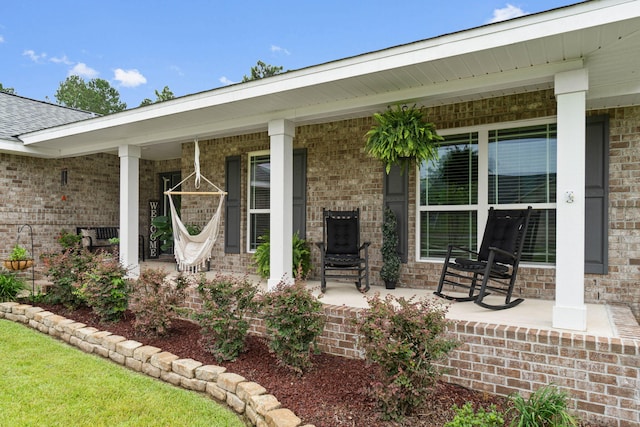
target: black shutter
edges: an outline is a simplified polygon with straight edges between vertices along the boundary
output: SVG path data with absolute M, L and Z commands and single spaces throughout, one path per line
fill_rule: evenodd
M 224 247 L 225 253 L 241 253 L 241 156 L 230 156 L 225 159 L 225 179 L 227 196 L 225 203 L 225 243 Z
M 408 259 L 408 199 L 409 183 L 408 170 L 403 171 L 399 166 L 393 166 L 388 175 L 383 167 L 383 191 L 384 197 L 383 206 L 388 207 L 394 212 L 397 218 L 399 243 L 398 248 L 402 263 L 407 263 Z
M 585 273 L 600 274 L 607 274 L 608 268 L 608 176 L 609 154 L 609 125 L 607 116 L 595 116 L 587 118 L 586 131 L 586 146 L 585 203 Z
M 299 237 L 306 240 L 306 168 L 307 150 L 303 148 L 304 149 L 295 149 L 293 153 L 293 233 L 298 232 Z

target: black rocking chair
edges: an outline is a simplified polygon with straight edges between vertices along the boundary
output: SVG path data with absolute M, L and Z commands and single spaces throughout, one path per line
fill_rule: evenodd
M 351 211 L 335 211 L 323 209 L 323 242 L 315 242 L 321 253 L 321 292 L 326 292 L 326 278 L 357 278 L 356 287 L 362 292 L 367 292 L 369 288 L 368 259 L 368 249 L 370 242 L 360 244 L 359 209 Z M 362 280 L 366 282 L 363 290 L 362 286 Z
M 449 244 L 438 287 L 434 294 L 440 297 L 457 301 L 472 301 L 485 308 L 496 310 L 511 308 L 521 303 L 523 299 L 519 298 L 512 300 L 512 295 L 532 208 L 528 206 L 527 210 L 496 210 L 490 208 L 487 223 L 479 252 Z M 469 289 L 468 296 L 453 296 L 442 293 L 444 284 Z M 493 292 L 505 295 L 505 303 L 496 305 L 487 303 L 483 298 Z M 466 253 L 467 258 L 458 257 L 451 261 L 452 253 Z

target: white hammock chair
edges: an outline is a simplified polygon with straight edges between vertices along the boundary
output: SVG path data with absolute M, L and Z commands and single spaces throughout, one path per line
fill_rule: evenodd
M 200 267 L 205 268 L 207 263 L 211 258 L 211 253 L 218 234 L 223 203 L 227 193 L 200 174 L 198 141 L 195 139 L 195 158 L 194 162 L 195 170 L 186 178 L 169 190 L 164 192 L 168 197 L 170 206 L 174 241 L 174 255 L 180 271 L 197 272 Z M 212 217 L 198 235 L 190 235 L 186 227 L 180 220 L 171 195 L 207 195 L 220 196 L 218 206 Z M 175 191 L 179 186 L 195 174 L 195 188 L 199 190 L 202 178 L 217 191 Z

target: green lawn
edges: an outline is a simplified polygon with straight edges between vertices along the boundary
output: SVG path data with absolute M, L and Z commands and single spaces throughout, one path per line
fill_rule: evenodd
M 0 321 L 0 426 L 111 426 L 244 426 L 243 422 L 229 409 L 200 394 L 181 389 L 127 369 L 97 356 L 84 353 L 62 342 L 22 325 L 5 320 Z

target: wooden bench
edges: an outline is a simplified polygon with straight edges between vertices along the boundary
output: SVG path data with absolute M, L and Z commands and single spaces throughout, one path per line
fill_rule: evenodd
M 81 242 L 82 246 L 93 252 L 101 250 L 110 251 L 114 249 L 118 246 L 118 243 L 112 243 L 109 239 L 119 238 L 119 227 L 77 227 L 76 231 L 82 238 Z M 144 236 L 139 235 L 139 257 L 145 262 L 145 249 Z

